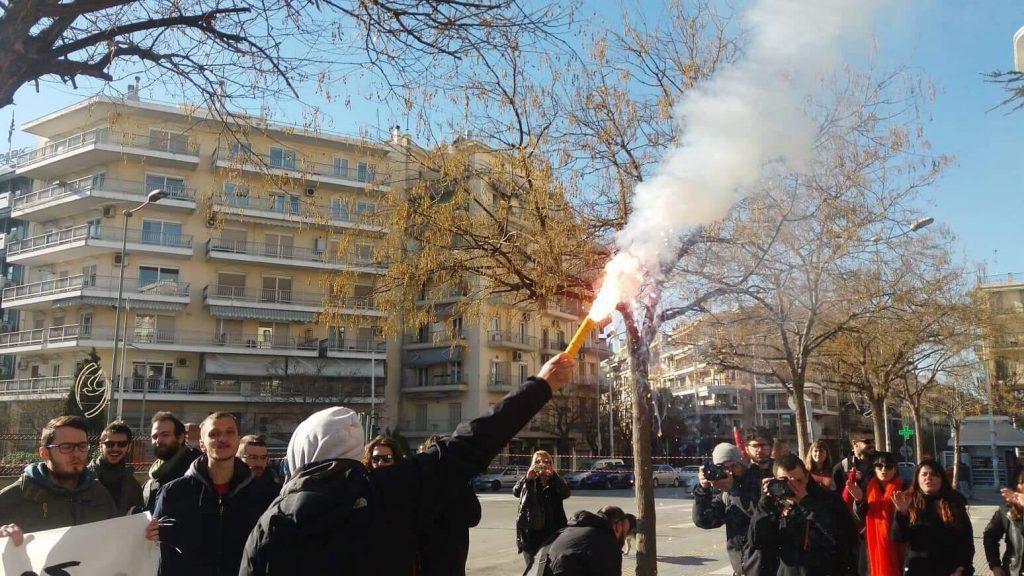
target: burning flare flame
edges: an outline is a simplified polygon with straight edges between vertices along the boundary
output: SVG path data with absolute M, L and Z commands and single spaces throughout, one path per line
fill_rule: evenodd
M 643 279 L 639 259 L 627 253 L 623 252 L 616 255 L 605 267 L 605 275 L 601 286 L 589 312 L 588 317 L 596 322 L 602 321 L 611 315 L 618 303 L 635 295 Z

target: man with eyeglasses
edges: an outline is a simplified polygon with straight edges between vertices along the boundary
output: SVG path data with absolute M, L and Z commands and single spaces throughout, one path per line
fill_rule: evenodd
M 747 430 L 744 437 L 744 441 L 751 466 L 749 472 L 759 480 L 773 477 L 774 460 L 771 458 L 774 445 L 774 440 L 768 429 L 758 426 Z
M 87 467 L 90 445 L 87 436 L 88 429 L 85 420 L 77 416 L 60 416 L 49 421 L 41 432 L 39 454 L 43 461 L 28 465 L 20 478 L 0 492 L 0 520 L 6 524 L 0 528 L 0 537 L 10 536 L 16 545 L 20 544 L 24 533 L 78 525 L 109 519 L 118 516 L 118 511 L 110 494 Z
M 240 441 L 237 455 L 249 468 L 252 474 L 251 488 L 259 495 L 260 499 L 265 501 L 264 510 L 280 493 L 281 485 L 272 469 L 268 469 L 269 455 L 265 438 L 261 435 L 245 435 Z
M 134 476 L 134 469 L 127 463 L 133 436 L 130 427 L 124 422 L 118 421 L 110 424 L 101 432 L 99 452 L 94 460 L 89 464 L 89 468 L 97 477 L 100 482 L 110 493 L 120 514 L 122 515 L 142 510 L 144 506 L 143 494 L 141 486 Z

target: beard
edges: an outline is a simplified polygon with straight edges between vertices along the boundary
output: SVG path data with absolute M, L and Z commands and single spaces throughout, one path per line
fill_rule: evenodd
M 84 464 L 81 466 L 82 470 L 75 470 L 73 466 L 71 465 L 57 467 L 51 463 L 48 467 L 51 477 L 58 482 L 63 481 L 77 481 L 81 476 Z
M 158 459 L 165 460 L 169 458 L 175 454 L 180 448 L 180 444 L 177 444 L 173 446 L 168 446 L 158 445 L 154 446 L 154 454 Z

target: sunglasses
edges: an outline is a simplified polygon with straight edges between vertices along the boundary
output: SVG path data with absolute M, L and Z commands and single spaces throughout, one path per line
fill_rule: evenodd
M 858 442 L 867 445 L 874 445 L 874 443 L 873 439 L 863 439 L 856 441 Z
M 107 448 L 125 448 L 129 445 L 129 441 L 116 441 L 109 440 L 101 442 L 103 443 L 101 444 Z
M 888 470 L 895 469 L 895 466 L 891 464 L 878 463 L 874 465 L 875 470 L 876 469 L 883 469 Z
M 373 455 L 370 460 L 374 463 L 389 463 L 393 462 L 394 458 L 392 455 Z

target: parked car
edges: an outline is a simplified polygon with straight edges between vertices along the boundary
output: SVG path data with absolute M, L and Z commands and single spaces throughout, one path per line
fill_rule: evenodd
M 653 483 L 655 487 L 668 486 L 678 487 L 680 484 L 677 471 L 669 465 L 665 464 L 658 464 L 653 466 Z
M 898 472 L 905 485 L 909 483 L 913 483 L 914 477 L 914 472 L 916 468 L 915 464 L 911 462 L 898 462 L 897 467 Z
M 677 476 L 681 485 L 691 490 L 698 484 L 698 474 L 700 466 L 698 465 L 686 465 L 677 469 Z
M 563 475 L 563 478 L 571 489 L 581 487 L 581 480 L 595 470 L 602 470 L 614 467 L 625 467 L 624 461 L 620 459 L 598 459 L 584 462 L 580 469 Z
M 618 488 L 630 488 L 634 483 L 633 472 L 627 466 L 624 465 L 592 470 L 579 480 L 579 487 L 584 488 L 601 488 L 605 489 Z
M 478 490 L 492 490 L 497 491 L 504 487 L 512 487 L 522 477 L 526 474 L 528 468 L 517 466 L 509 466 L 497 472 L 493 473 L 487 473 L 477 476 L 473 481 L 473 487 Z

